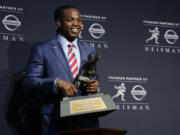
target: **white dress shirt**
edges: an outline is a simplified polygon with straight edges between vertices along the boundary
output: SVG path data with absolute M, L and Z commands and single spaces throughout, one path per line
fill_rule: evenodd
M 69 57 L 68 58 L 68 53 L 69 49 L 68 45 L 72 44 L 73 46 L 73 51 L 77 60 L 78 67 L 78 71 L 79 73 L 80 61 L 80 52 L 77 42 L 77 37 L 73 42 L 69 42 L 66 38 L 59 34 L 58 37 L 58 39 L 60 43 L 61 44 L 63 49 L 66 56 L 67 62 Z
M 68 45 L 72 44 L 73 46 L 73 51 L 77 60 L 78 67 L 78 71 L 79 73 L 80 65 L 80 52 L 77 42 L 77 37 L 73 42 L 69 42 L 66 38 L 59 34 L 58 35 L 58 39 L 61 45 L 62 45 L 62 49 L 63 49 L 67 60 L 67 62 L 69 58 L 68 55 L 69 48 Z M 57 90 L 56 80 L 58 79 L 57 77 L 54 81 L 54 88 L 53 89 L 55 93 L 59 92 Z

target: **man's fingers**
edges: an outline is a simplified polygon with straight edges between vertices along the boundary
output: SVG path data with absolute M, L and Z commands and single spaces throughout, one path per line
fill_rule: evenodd
M 68 94 L 66 95 L 69 96 L 73 96 L 77 91 L 77 90 L 72 84 L 71 87 L 67 88 L 66 90 Z
M 74 90 L 72 89 L 68 89 L 70 90 L 66 90 L 66 95 L 68 96 L 72 96 L 77 92 L 75 88 Z
M 59 78 L 56 80 L 57 85 L 59 89 L 59 90 L 64 91 L 64 92 L 66 95 L 67 96 L 73 96 L 77 91 L 77 90 L 73 84 L 72 83 L 65 80 L 63 80 Z
M 88 84 L 91 84 L 99 81 L 92 79 L 94 80 L 90 80 L 89 79 Z
M 89 80 L 87 84 L 89 86 L 93 86 L 98 87 L 99 86 L 99 82 L 96 80 Z
M 90 92 L 94 93 L 98 91 L 99 83 L 98 81 L 93 79 L 94 80 L 89 80 L 87 84 L 86 90 L 88 91 L 86 92 Z
M 87 87 L 87 92 L 97 92 L 97 89 L 99 88 L 95 87 Z
M 77 89 L 74 87 L 73 89 L 74 93 L 77 93 Z
M 90 84 L 86 86 L 88 87 L 86 88 L 96 88 L 100 86 L 97 84 Z

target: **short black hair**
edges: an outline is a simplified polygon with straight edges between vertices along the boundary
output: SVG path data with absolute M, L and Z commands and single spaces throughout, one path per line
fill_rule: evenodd
M 54 14 L 54 18 L 55 22 L 59 19 L 62 20 L 63 18 L 63 11 L 66 9 L 73 8 L 78 10 L 75 6 L 69 5 L 62 5 L 64 6 L 60 6 L 55 10 Z

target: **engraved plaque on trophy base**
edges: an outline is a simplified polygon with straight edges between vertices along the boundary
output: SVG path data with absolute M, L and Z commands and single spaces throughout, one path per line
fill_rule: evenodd
M 95 116 L 103 116 L 115 110 L 116 110 L 116 106 L 112 99 L 109 95 L 106 95 L 102 93 L 97 93 L 99 94 L 95 94 L 86 96 L 81 96 L 64 99 L 65 100 L 60 101 L 60 117 L 63 118 L 76 117 L 76 116 L 80 117 Z

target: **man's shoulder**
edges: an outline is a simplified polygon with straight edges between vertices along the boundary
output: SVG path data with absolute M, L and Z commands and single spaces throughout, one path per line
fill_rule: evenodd
M 78 39 L 78 44 L 80 44 L 87 47 L 91 47 L 92 49 L 91 45 L 86 42 L 82 41 Z
M 48 48 L 50 48 L 48 47 L 54 44 L 54 45 L 58 44 L 55 42 L 57 42 L 55 37 L 44 41 L 42 41 L 40 42 L 35 44 L 34 47 L 35 48 L 42 49 L 45 48 L 43 49 Z

